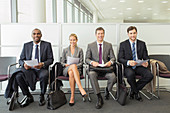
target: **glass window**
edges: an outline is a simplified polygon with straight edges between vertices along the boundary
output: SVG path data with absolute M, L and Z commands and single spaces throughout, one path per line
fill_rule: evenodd
M 80 20 L 81 19 L 80 23 L 83 23 L 83 12 L 80 12 L 80 18 L 81 16 Z
M 78 23 L 79 16 L 79 12 L 77 8 L 75 8 L 75 23 Z
M 31 12 L 33 12 L 29 10 L 31 10 L 31 4 L 33 3 L 28 0 L 18 0 L 18 23 L 22 23 L 27 22 L 27 23 L 31 21 L 32 18 L 30 17 L 32 17 Z
M 72 23 L 72 3 L 71 5 L 68 1 L 67 3 L 67 23 Z
M 52 4 L 52 0 L 46 0 L 46 22 L 49 23 L 53 23 L 53 15 Z
M 11 22 L 11 18 L 10 20 L 11 17 L 10 14 L 11 16 L 10 9 L 11 9 L 10 6 L 10 0 L 0 0 L 0 16 L 1 14 L 0 19 L 0 23 L 10 23 Z

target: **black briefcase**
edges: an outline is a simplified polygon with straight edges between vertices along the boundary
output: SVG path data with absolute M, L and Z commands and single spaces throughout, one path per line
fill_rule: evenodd
M 126 103 L 126 99 L 128 94 L 127 91 L 127 87 L 123 84 L 119 84 L 118 93 L 118 99 L 117 100 L 120 105 L 124 106 Z
M 58 79 L 54 79 L 56 80 L 51 83 L 49 92 L 47 96 L 47 108 L 51 110 L 54 110 L 58 108 L 67 103 L 67 101 L 64 93 L 61 89 L 60 91 L 60 88 L 56 88 L 57 82 L 56 84 L 57 80 Z

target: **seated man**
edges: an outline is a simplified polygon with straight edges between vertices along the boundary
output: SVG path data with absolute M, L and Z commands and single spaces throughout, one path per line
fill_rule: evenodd
M 142 90 L 143 87 L 153 79 L 153 76 L 149 70 L 147 69 L 149 61 L 148 62 L 144 62 L 141 66 L 136 66 L 137 62 L 135 61 L 140 60 L 145 60 L 149 59 L 148 54 L 146 47 L 145 42 L 141 41 L 137 39 L 136 40 L 137 34 L 137 28 L 133 26 L 130 26 L 127 30 L 127 31 L 129 38 L 129 39 L 124 41 L 120 43 L 120 46 L 118 56 L 118 61 L 123 64 L 125 68 L 124 69 L 125 75 L 127 78 L 127 80 L 131 87 L 130 99 L 134 99 L 134 95 L 135 97 L 135 99 L 139 101 L 142 101 L 142 99 L 139 93 L 139 90 Z M 136 82 L 136 80 L 135 76 L 138 75 L 142 76 L 142 78 Z
M 86 57 L 85 59 L 86 63 L 91 65 L 95 67 L 99 66 L 99 64 L 105 64 L 106 67 L 110 67 L 115 61 L 115 56 L 113 51 L 112 46 L 110 43 L 106 42 L 102 39 L 104 39 L 105 30 L 101 27 L 100 27 L 96 29 L 95 34 L 97 39 L 98 40 L 92 43 L 88 44 L 87 52 L 86 53 Z M 116 81 L 116 77 L 114 72 L 105 72 L 89 71 L 88 74 L 90 78 L 91 84 L 94 91 L 98 98 L 96 105 L 96 108 L 99 109 L 101 108 L 104 103 L 101 95 L 99 86 L 97 78 L 99 76 L 105 76 L 108 80 L 107 87 L 105 89 L 105 99 L 108 99 L 109 97 L 109 91 L 111 91 L 113 86 L 114 85 Z
M 30 87 L 31 90 L 35 90 L 35 89 L 37 78 L 40 80 L 40 84 L 41 92 L 40 96 L 39 105 L 41 106 L 45 104 L 45 100 L 44 95 L 46 93 L 46 89 L 47 87 L 49 74 L 48 69 L 49 65 L 53 63 L 53 56 L 51 44 L 48 42 L 41 40 L 42 35 L 40 30 L 36 28 L 32 31 L 32 35 L 33 41 L 26 43 L 25 43 L 22 51 L 20 56 L 19 63 L 22 67 L 18 70 L 15 73 L 15 80 L 14 78 L 15 85 L 19 86 L 21 88 L 22 92 L 25 97 L 25 99 L 21 105 L 19 106 L 24 107 L 28 105 L 34 101 L 33 97 L 29 91 L 28 87 Z M 39 63 L 38 65 L 32 67 L 27 65 L 24 61 L 26 60 L 30 60 L 37 59 Z M 6 90 L 6 93 L 8 93 L 9 85 L 9 83 Z M 12 77 L 14 75 L 13 73 Z M 8 97 L 7 95 L 6 97 Z

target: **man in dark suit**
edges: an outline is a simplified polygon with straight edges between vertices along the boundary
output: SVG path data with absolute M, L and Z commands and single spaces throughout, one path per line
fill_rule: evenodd
M 139 66 L 135 66 L 137 65 L 137 60 L 145 60 L 149 59 L 148 54 L 146 47 L 145 42 L 144 42 L 140 40 L 136 39 L 137 35 L 137 28 L 134 26 L 130 26 L 127 30 L 128 35 L 129 39 L 124 41 L 120 43 L 120 46 L 118 56 L 118 61 L 123 64 L 125 68 L 124 73 L 125 71 L 125 75 L 127 78 L 127 80 L 131 87 L 130 99 L 134 99 L 134 96 L 137 101 L 142 101 L 142 99 L 139 93 L 139 90 L 142 90 L 143 87 L 153 79 L 153 76 L 149 70 L 147 69 L 149 62 L 145 62 Z M 142 78 L 136 82 L 135 75 L 139 75 L 143 77 Z
M 113 51 L 112 44 L 109 43 L 103 40 L 104 38 L 105 30 L 101 27 L 100 27 L 96 29 L 95 34 L 97 39 L 98 40 L 92 43 L 88 44 L 87 52 L 86 53 L 86 57 L 85 59 L 86 63 L 94 67 L 97 67 L 102 64 L 106 66 L 104 67 L 108 67 L 111 68 L 111 65 L 114 64 L 115 60 L 115 56 Z M 91 84 L 94 91 L 98 98 L 96 105 L 96 108 L 99 109 L 101 108 L 103 104 L 103 100 L 101 95 L 99 86 L 97 78 L 99 76 L 105 76 L 108 80 L 107 87 L 105 89 L 105 99 L 109 99 L 109 91 L 111 91 L 113 86 L 114 85 L 116 81 L 116 77 L 114 72 L 105 72 L 99 71 L 101 72 L 95 71 L 89 71 L 88 74 L 90 78 Z
M 32 31 L 32 35 L 33 41 L 26 43 L 25 43 L 22 51 L 20 56 L 19 63 L 22 67 L 20 71 L 17 73 L 16 74 L 16 78 L 15 78 L 18 85 L 21 89 L 24 96 L 25 94 L 25 99 L 23 103 L 22 102 L 21 107 L 24 107 L 28 105 L 34 101 L 33 97 L 29 91 L 28 87 L 31 87 L 32 90 L 35 90 L 35 84 L 36 86 L 37 77 L 40 81 L 40 85 L 41 91 L 39 103 L 40 107 L 41 106 L 45 104 L 45 100 L 44 95 L 45 94 L 48 82 L 49 73 L 48 70 L 49 65 L 53 63 L 53 55 L 52 50 L 51 43 L 44 41 L 41 40 L 42 35 L 40 30 L 36 28 Z M 32 67 L 27 65 L 24 61 L 27 60 L 34 60 L 32 59 L 37 59 L 39 63 L 38 64 L 38 65 Z

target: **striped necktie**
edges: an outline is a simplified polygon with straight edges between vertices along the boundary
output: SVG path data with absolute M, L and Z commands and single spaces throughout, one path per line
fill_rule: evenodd
M 136 52 L 135 47 L 135 43 L 136 42 L 132 43 L 132 52 L 133 60 L 136 61 Z M 133 66 L 132 69 L 135 69 L 136 67 L 137 66 Z

